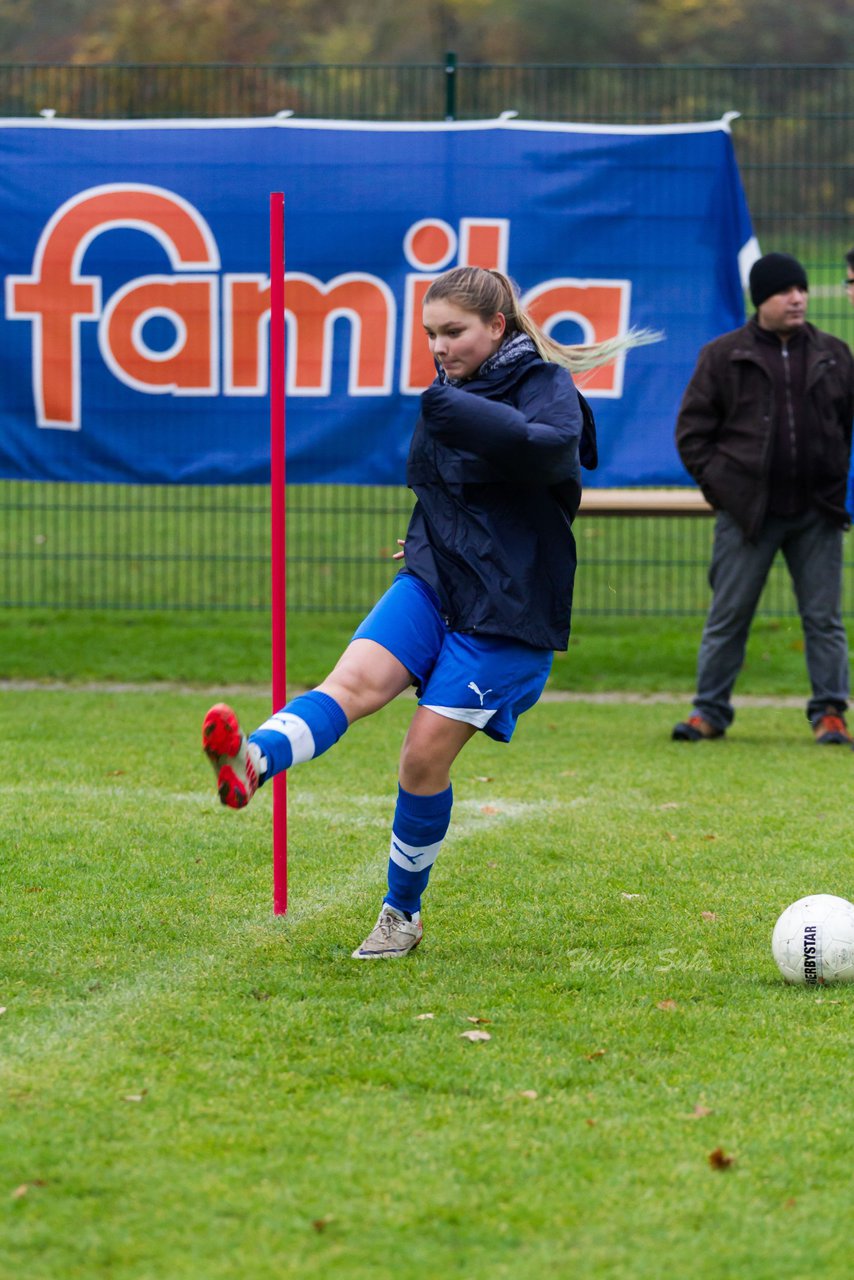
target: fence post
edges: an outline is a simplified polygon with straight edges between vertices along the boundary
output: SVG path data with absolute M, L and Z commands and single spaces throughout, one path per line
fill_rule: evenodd
M 447 52 L 445 62 L 446 83 L 445 106 L 445 121 L 452 121 L 456 120 L 456 99 L 457 57 L 455 52 Z

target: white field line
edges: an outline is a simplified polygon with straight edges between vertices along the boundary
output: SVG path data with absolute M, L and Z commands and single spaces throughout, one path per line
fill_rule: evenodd
M 165 957 L 127 980 L 111 984 L 109 989 L 51 1019 L 49 1027 L 26 1024 L 16 1036 L 13 1000 L 4 1018 L 3 1056 L 0 1060 L 0 1080 L 8 1087 L 26 1088 L 28 1062 L 48 1056 L 54 1061 L 85 1060 L 87 1043 L 99 1038 L 120 1014 L 133 1008 L 139 1017 L 160 997 L 186 987 L 209 970 L 212 957 L 205 953 L 190 959 Z M 388 836 L 378 838 L 375 851 L 329 883 L 311 889 L 303 882 L 281 926 L 288 930 L 364 895 L 366 887 L 376 883 L 378 905 L 384 890 Z M 455 804 L 452 825 L 443 854 L 452 856 L 455 840 L 472 832 L 527 820 L 533 813 L 558 812 L 592 802 L 593 797 L 576 797 L 570 800 L 531 803 L 507 801 L 488 795 Z M 345 820 L 348 828 L 379 826 L 391 811 L 389 796 L 362 795 L 348 800 L 343 811 L 327 809 L 317 803 L 317 793 L 308 791 L 293 799 L 314 820 L 328 825 Z M 258 937 L 269 938 L 271 917 L 247 916 L 240 924 L 230 923 L 229 935 L 246 935 L 248 946 Z M 115 787 L 67 786 L 64 793 L 87 795 L 97 793 L 116 795 Z M 215 803 L 211 796 L 182 793 L 168 798 L 205 806 Z M 162 789 L 121 787 L 123 793 L 137 797 L 146 792 L 163 800 Z M 50 789 L 50 783 L 28 785 L 28 792 Z M 0 794 L 13 793 L 18 788 L 2 787 Z M 372 918 L 364 922 L 365 935 L 373 923 Z M 290 956 L 283 949 L 282 964 L 287 964 Z M 359 943 L 361 936 L 352 938 L 354 948 Z
M 325 826 L 334 833 L 336 824 L 345 824 L 350 829 L 363 829 L 388 823 L 393 811 L 393 794 L 371 797 L 346 796 L 342 808 L 326 808 L 314 793 L 294 788 L 291 793 L 291 806 L 295 816 L 302 816 Z M 592 797 L 578 796 L 566 801 L 512 802 L 484 793 L 475 800 L 455 800 L 453 812 L 453 831 L 467 833 L 483 823 L 523 821 L 529 817 L 578 807 L 592 802 Z M 75 784 L 65 781 L 62 785 L 63 807 L 67 809 L 69 801 L 76 798 L 87 801 L 96 798 L 137 802 L 148 799 L 180 804 L 220 812 L 218 798 L 207 790 L 169 793 L 156 786 L 113 785 L 107 781 L 98 785 L 88 782 Z M 0 795 L 20 798 L 25 794 L 29 804 L 35 794 L 56 797 L 56 782 L 48 776 L 28 780 L 26 786 L 0 783 Z M 106 812 L 100 822 L 114 821 L 116 815 Z M 252 808 L 259 808 L 257 800 Z
M 67 808 L 69 799 L 78 798 L 82 800 L 101 799 L 112 801 L 127 799 L 135 802 L 146 799 L 161 802 L 168 797 L 169 803 L 183 804 L 194 807 L 219 809 L 219 801 L 209 791 L 169 793 L 162 787 L 123 784 L 119 785 L 84 783 L 73 784 L 63 780 L 61 787 L 63 807 Z M 58 783 L 49 776 L 28 779 L 26 785 L 0 784 L 0 796 L 15 796 L 30 806 L 34 795 L 41 794 L 53 798 L 57 796 Z M 107 809 L 97 820 L 101 824 L 116 819 Z
M 242 684 L 207 686 L 194 686 L 166 681 L 144 682 L 79 682 L 19 680 L 0 680 L 0 692 L 73 692 L 93 694 L 163 694 L 197 698 L 201 701 L 214 698 L 269 697 L 269 686 L 256 684 Z M 546 689 L 539 701 L 546 703 L 570 703 L 600 705 L 660 705 L 691 704 L 692 691 L 631 692 L 625 691 L 578 692 Z M 736 707 L 768 707 L 785 708 L 806 706 L 807 691 L 802 696 L 734 695 L 733 702 Z M 289 692 L 293 697 L 305 690 L 295 687 Z M 414 691 L 409 691 L 399 696 L 414 698 Z

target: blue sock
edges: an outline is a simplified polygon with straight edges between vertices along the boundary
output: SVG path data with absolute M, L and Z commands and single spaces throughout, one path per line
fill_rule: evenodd
M 431 796 L 420 796 L 407 792 L 400 785 L 393 824 L 388 872 L 388 892 L 383 901 L 410 916 L 420 910 L 421 896 L 427 884 L 432 866 L 439 852 L 449 826 L 453 799 L 452 787 Z
M 312 690 L 293 699 L 249 736 L 249 741 L 258 746 L 266 760 L 266 770 L 262 770 L 259 781 L 263 782 L 294 765 L 318 756 L 338 741 L 348 727 L 348 721 L 343 710 L 334 698 L 318 690 Z

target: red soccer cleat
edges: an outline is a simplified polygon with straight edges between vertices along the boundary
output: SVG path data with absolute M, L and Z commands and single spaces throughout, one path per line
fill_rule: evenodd
M 217 788 L 221 803 L 234 809 L 242 809 L 248 804 L 258 787 L 258 748 L 248 741 L 241 729 L 235 712 L 227 704 L 219 703 L 210 708 L 203 721 L 202 742 L 204 751 L 211 763 L 217 778 Z

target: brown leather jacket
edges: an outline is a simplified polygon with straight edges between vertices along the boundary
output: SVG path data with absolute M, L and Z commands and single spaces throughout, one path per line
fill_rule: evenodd
M 714 509 L 726 511 L 736 520 L 749 540 L 755 538 L 765 518 L 769 493 L 769 475 L 777 398 L 772 371 L 755 317 L 745 325 L 712 341 L 702 349 L 694 372 L 684 394 L 676 425 L 676 444 L 683 463 Z M 846 529 L 851 523 L 845 507 L 854 410 L 854 358 L 845 342 L 806 323 L 807 492 L 810 501 L 832 523 Z

